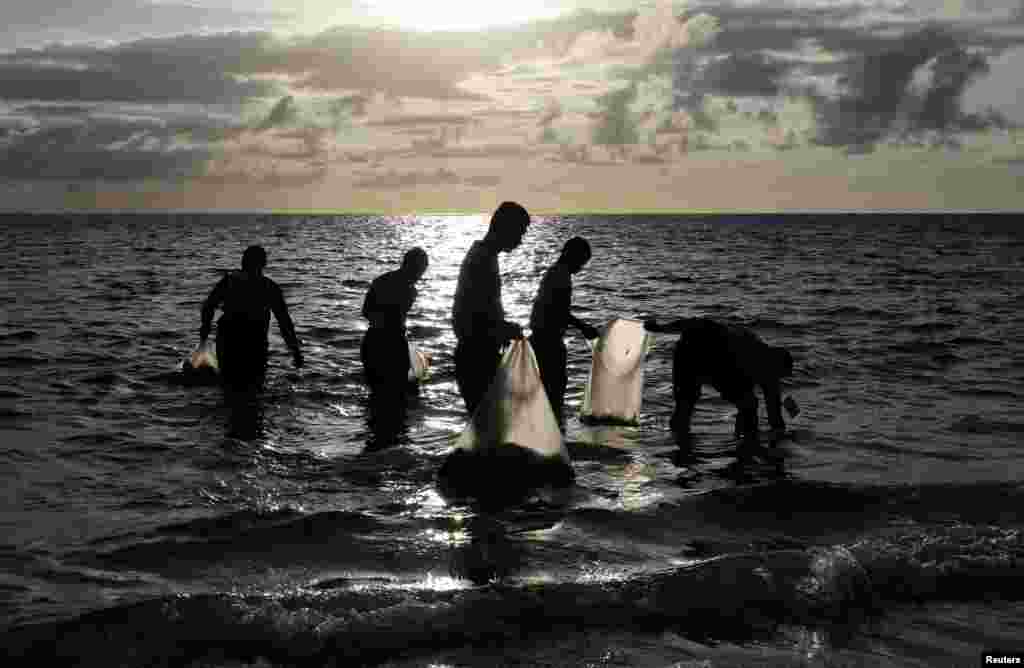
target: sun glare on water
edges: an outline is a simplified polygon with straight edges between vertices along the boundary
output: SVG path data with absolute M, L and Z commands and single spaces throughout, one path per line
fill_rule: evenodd
M 493 3 L 476 0 L 437 0 L 433 2 L 423 2 L 419 0 L 366 0 L 364 8 L 371 18 L 379 20 L 383 24 L 397 25 L 404 28 L 426 31 L 447 31 L 476 30 L 496 26 L 516 25 L 539 19 L 555 17 L 562 12 L 557 3 L 546 2 L 542 0 L 519 0 L 513 3 Z

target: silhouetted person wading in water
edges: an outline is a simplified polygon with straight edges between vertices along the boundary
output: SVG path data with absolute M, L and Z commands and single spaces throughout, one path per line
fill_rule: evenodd
M 456 382 L 468 410 L 472 414 L 488 389 L 500 363 L 500 349 L 508 340 L 522 336 L 522 328 L 517 324 L 506 320 L 501 302 L 501 284 L 498 261 L 498 253 L 512 251 L 519 246 L 530 222 L 530 217 L 525 208 L 515 202 L 503 202 L 493 214 L 486 237 L 473 243 L 461 265 L 452 312 L 453 329 L 458 342 L 455 351 Z
M 758 404 L 754 387 L 760 387 L 764 396 L 770 426 L 780 434 L 785 428 L 781 410 L 780 379 L 792 375 L 793 358 L 785 348 L 768 345 L 750 330 L 743 327 L 725 325 L 708 318 L 688 318 L 661 324 L 654 320 L 645 321 L 645 329 L 654 332 L 681 334 L 673 355 L 673 385 L 675 408 L 671 423 L 672 429 L 683 438 L 689 438 L 691 418 L 703 384 L 710 385 L 738 409 L 735 432 L 748 443 L 756 443 L 758 438 Z
M 544 388 L 556 417 L 561 422 L 567 379 L 567 351 L 563 338 L 569 326 L 575 327 L 588 339 L 599 338 L 597 330 L 569 313 L 572 301 L 572 275 L 578 273 L 591 258 L 590 244 L 582 237 L 575 237 L 566 242 L 557 261 L 544 273 L 531 311 L 530 322 L 531 333 L 530 342 L 535 353 Z
M 280 287 L 274 281 L 262 275 L 268 259 L 262 246 L 250 246 L 243 253 L 241 270 L 230 272 L 213 288 L 202 307 L 200 337 L 203 342 L 208 338 L 215 310 L 220 307 L 223 312 L 217 324 L 216 352 L 224 385 L 235 388 L 258 388 L 262 386 L 267 366 L 269 319 L 273 311 L 282 336 L 292 352 L 294 364 L 297 368 L 302 366 L 303 359 L 298 340 Z
M 377 396 L 403 393 L 407 387 L 410 364 L 410 354 L 406 331 L 406 320 L 408 313 L 418 294 L 415 284 L 421 279 L 428 266 L 428 255 L 422 248 L 417 247 L 405 252 L 401 268 L 386 273 L 373 280 L 364 301 L 362 314 L 369 322 L 369 328 L 362 339 L 361 354 L 365 379 L 373 395 Z

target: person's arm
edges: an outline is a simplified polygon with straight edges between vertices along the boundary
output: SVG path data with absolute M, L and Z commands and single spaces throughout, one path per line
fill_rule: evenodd
M 490 321 L 490 327 L 497 337 L 502 343 L 506 343 L 511 340 L 515 339 L 524 338 L 523 329 L 521 325 L 513 321 L 505 319 L 505 314 L 500 302 L 500 292 L 495 307 L 491 310 Z M 495 316 L 499 319 L 494 321 Z
M 644 322 L 644 326 L 646 330 L 657 333 L 682 334 L 690 328 L 697 318 L 681 318 L 665 323 L 658 323 L 656 319 L 649 319 Z
M 782 415 L 781 406 L 781 398 L 780 383 L 778 379 L 772 379 L 760 385 L 764 396 L 769 425 L 774 429 L 780 431 L 785 431 L 785 422 Z
M 298 338 L 295 332 L 294 326 L 281 290 L 275 283 L 272 290 L 272 295 L 271 308 L 277 321 L 281 335 L 292 352 L 294 365 L 297 367 L 303 366 L 303 359 Z
M 488 322 L 488 327 L 496 337 L 504 343 L 513 339 L 522 338 L 523 334 L 522 325 L 506 319 L 501 299 L 501 289 L 500 276 L 498 272 L 497 259 L 495 258 L 493 265 L 487 265 L 488 276 L 484 279 L 488 288 L 484 298 L 486 306 L 482 314 Z
M 564 286 L 565 294 L 564 298 L 565 320 L 568 326 L 572 326 L 579 330 L 585 339 L 589 340 L 599 338 L 599 333 L 597 329 L 572 314 L 571 310 L 572 304 L 572 295 L 573 291 L 571 278 L 568 272 L 565 277 L 565 282 Z
M 380 279 L 375 279 L 372 283 L 364 299 L 361 315 L 369 322 L 371 326 L 384 326 L 386 321 L 387 314 L 381 303 L 381 286 Z
M 596 328 L 586 323 L 570 313 L 568 317 L 568 321 L 570 325 L 578 329 L 587 340 L 599 338 L 600 334 Z
M 401 319 L 403 324 L 404 324 L 409 313 L 418 296 L 418 291 L 415 286 L 410 285 L 405 295 L 405 299 L 401 307 Z
M 373 311 L 374 293 L 374 286 L 372 283 L 364 298 L 364 301 L 361 312 L 362 316 L 368 321 L 372 322 L 372 318 L 371 315 Z
M 222 304 L 224 300 L 228 278 L 224 276 L 211 291 L 203 303 L 201 310 L 201 316 L 200 341 L 205 342 L 209 335 L 212 328 L 212 323 L 213 317 L 218 306 Z
M 571 314 L 572 290 L 571 278 L 568 272 L 557 264 L 546 272 L 541 282 L 531 310 L 530 327 L 535 332 L 545 331 L 562 333 L 569 327 L 577 328 L 587 339 L 598 338 L 597 330 Z

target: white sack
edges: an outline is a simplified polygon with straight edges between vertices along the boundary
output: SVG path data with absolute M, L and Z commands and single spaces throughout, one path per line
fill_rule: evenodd
M 414 381 L 418 382 L 425 379 L 430 363 L 429 357 L 410 342 L 409 347 L 410 365 L 408 377 L 409 381 Z
M 456 443 L 456 447 L 472 452 L 482 453 L 509 444 L 515 444 L 545 458 L 559 458 L 570 465 L 568 452 L 564 444 L 557 420 L 544 390 L 534 352 L 527 339 L 516 339 L 505 352 L 494 379 L 468 425 Z
M 207 340 L 198 345 L 187 360 L 182 364 L 183 368 L 194 371 L 207 371 L 218 372 L 219 368 L 214 345 L 211 341 Z
M 584 401 L 581 413 L 584 420 L 599 421 L 611 421 L 635 424 L 639 421 L 642 396 L 644 360 L 649 346 L 649 335 L 640 321 L 624 319 L 617 319 L 608 323 L 594 347 L 592 365 L 585 391 Z

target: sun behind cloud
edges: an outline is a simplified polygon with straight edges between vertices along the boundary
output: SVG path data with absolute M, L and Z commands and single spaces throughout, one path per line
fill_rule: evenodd
M 492 27 L 522 24 L 530 21 L 558 16 L 565 10 L 557 3 L 546 2 L 542 0 L 518 0 L 512 3 L 492 3 L 475 0 L 437 0 L 433 2 L 423 2 L 419 0 L 367 0 L 361 5 L 364 12 L 381 23 L 419 31 L 453 31 L 476 30 Z

